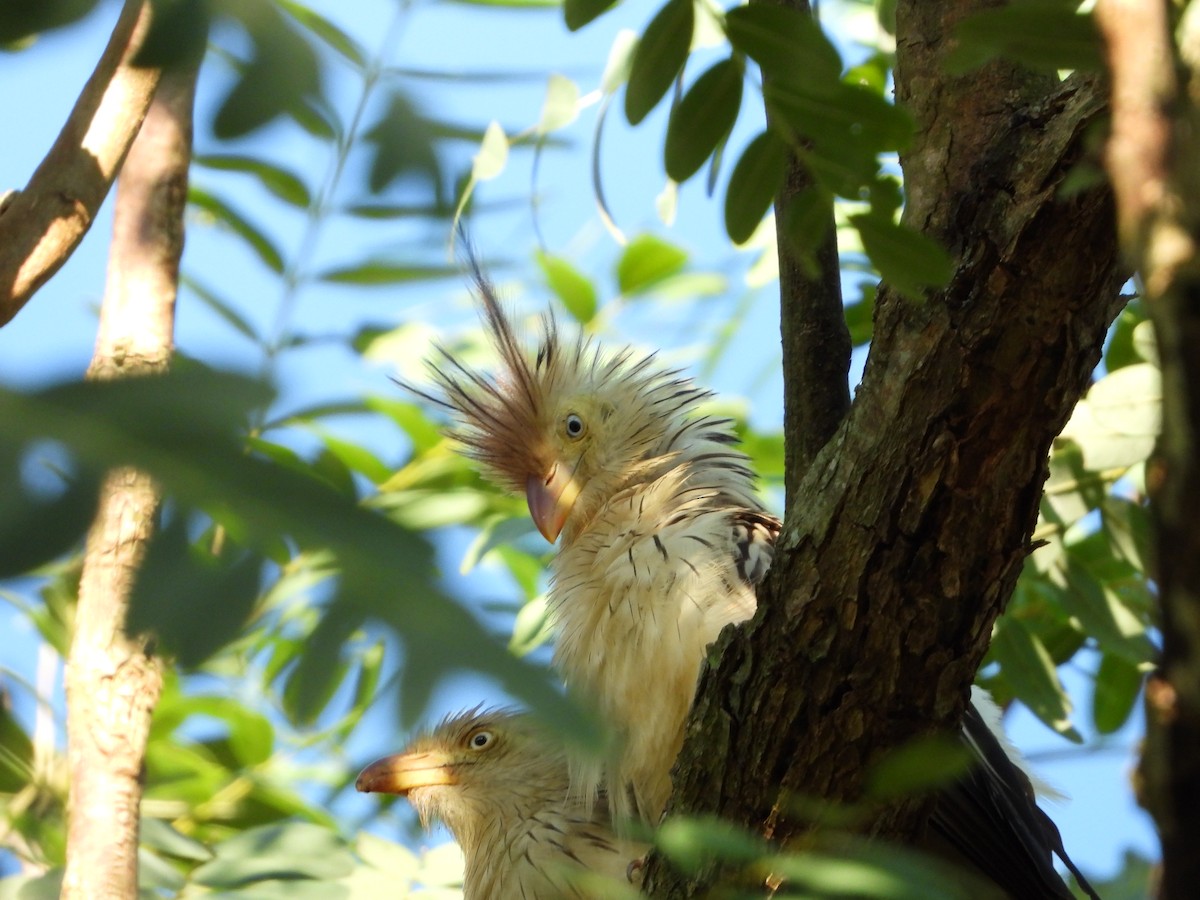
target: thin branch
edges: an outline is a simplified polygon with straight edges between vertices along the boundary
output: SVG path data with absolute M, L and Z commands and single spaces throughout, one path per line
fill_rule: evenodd
M 1200 197 L 1197 171 L 1200 161 L 1200 10 L 1193 3 L 1184 13 L 1178 31 L 1178 54 L 1173 46 L 1167 1 L 1099 0 L 1095 14 L 1105 41 L 1112 82 L 1113 123 L 1106 161 L 1117 196 L 1123 248 L 1142 274 L 1149 313 L 1154 323 L 1162 378 L 1163 414 L 1162 435 L 1146 476 L 1156 548 L 1156 576 L 1162 609 L 1163 657 L 1160 672 L 1146 685 L 1147 743 L 1141 766 L 1144 802 L 1156 819 L 1163 846 L 1162 898 L 1192 897 L 1200 877 L 1200 859 L 1194 854 L 1200 835 L 1200 703 L 1200 522 L 1194 513 L 1200 501 Z
M 136 68 L 131 65 L 149 26 L 150 5 L 142 0 L 126 0 L 107 46 L 55 142 L 22 191 L 9 194 L 0 206 L 0 326 L 6 325 L 69 257 L 90 227 L 141 124 L 162 72 L 155 68 Z
M 131 587 L 153 529 L 159 494 L 148 476 L 130 468 L 111 471 L 103 486 L 99 511 L 88 538 L 66 681 L 68 701 L 68 752 L 70 787 L 67 864 L 61 896 L 67 900 L 128 900 L 137 896 L 137 856 L 143 760 L 152 711 L 161 690 L 161 672 L 143 637 L 126 635 L 124 626 Z M 175 303 L 192 132 L 192 112 L 197 69 L 183 67 L 166 72 L 118 182 L 109 268 L 97 345 L 88 374 L 90 378 L 134 377 L 165 370 L 172 352 Z
M 789 160 L 785 180 L 775 200 L 775 210 L 780 279 L 781 325 L 784 365 L 785 487 L 789 510 L 794 508 L 797 489 L 814 458 L 831 438 L 848 412 L 850 405 L 848 375 L 852 345 L 844 313 L 832 198 L 827 207 L 825 235 L 815 254 L 816 272 L 808 271 L 796 250 L 790 232 L 791 214 L 799 199 L 815 187 L 810 172 L 793 152 Z M 791 8 L 809 15 L 809 0 L 758 0 Z

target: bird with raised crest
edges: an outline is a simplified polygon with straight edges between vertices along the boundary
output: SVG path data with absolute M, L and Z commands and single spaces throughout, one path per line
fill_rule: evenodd
M 548 541 L 561 541 L 552 563 L 548 605 L 557 635 L 553 661 L 569 688 L 596 706 L 617 737 L 617 749 L 606 770 L 573 759 L 572 788 L 586 797 L 596 795 L 605 774 L 615 815 L 657 822 L 671 791 L 670 768 L 679 750 L 705 649 L 727 623 L 745 620 L 755 610 L 755 586 L 767 570 L 780 521 L 764 509 L 755 491 L 755 476 L 738 448 L 732 420 L 704 414 L 700 407 L 709 395 L 678 372 L 657 367 L 653 357 L 625 349 L 610 354 L 590 339 L 564 340 L 551 316 L 545 319 L 542 340 L 534 358 L 528 357 L 488 283 L 478 271 L 477 285 L 489 334 L 500 356 L 500 376 L 492 382 L 445 354 L 430 366 L 444 397 L 430 397 L 453 411 L 458 420 L 452 434 L 493 480 L 525 495 L 533 521 Z
M 556 900 L 609 897 L 628 884 L 632 864 L 645 853 L 645 846 L 614 835 L 603 802 L 588 805 L 569 795 L 566 757 L 561 742 L 522 712 L 476 708 L 445 718 L 435 729 L 413 741 L 403 753 L 378 760 L 360 772 L 355 785 L 359 791 L 406 796 L 426 828 L 434 821 L 444 822 L 460 845 L 465 857 L 464 900 Z

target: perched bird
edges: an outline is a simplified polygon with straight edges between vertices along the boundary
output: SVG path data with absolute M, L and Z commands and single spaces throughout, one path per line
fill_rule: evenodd
M 669 771 L 682 743 L 683 729 L 706 648 L 726 624 L 747 619 L 755 609 L 754 587 L 766 571 L 780 522 L 760 505 L 746 455 L 737 450 L 732 421 L 697 413 L 707 394 L 675 371 L 658 368 L 652 358 L 626 349 L 610 354 L 585 337 L 568 343 L 548 316 L 537 356 L 528 358 L 483 275 L 476 280 L 488 330 L 500 357 L 501 375 L 493 382 L 467 368 L 446 351 L 430 368 L 445 398 L 428 398 L 451 408 L 458 420 L 453 435 L 494 480 L 526 495 L 533 522 L 549 541 L 562 538 L 552 564 L 548 605 L 556 630 L 554 663 L 570 689 L 595 704 L 616 735 L 618 748 L 606 771 L 572 758 L 572 788 L 586 798 L 595 795 L 606 775 L 615 816 L 657 822 L 671 791 Z
M 535 353 L 527 353 L 483 274 L 475 268 L 476 289 L 489 337 L 499 356 L 499 371 L 492 379 L 465 366 L 446 350 L 429 365 L 442 396 L 423 395 L 453 412 L 452 435 L 494 481 L 526 496 L 531 517 L 547 540 L 561 542 L 552 562 L 548 605 L 557 633 L 554 662 L 569 687 L 596 705 L 619 738 L 615 756 L 602 771 L 571 758 L 571 790 L 593 797 L 605 782 L 619 826 L 624 816 L 657 824 L 671 791 L 670 770 L 682 744 L 683 730 L 707 647 L 725 625 L 749 619 L 756 607 L 756 589 L 769 567 L 781 523 L 759 501 L 748 459 L 738 448 L 732 421 L 704 414 L 702 402 L 711 395 L 674 370 L 659 368 L 652 357 L 627 348 L 608 352 L 584 335 L 568 341 L 548 315 Z M 995 779 L 1021 774 L 1011 766 L 985 765 L 956 797 L 969 802 L 955 809 L 960 824 L 970 820 L 981 830 L 954 836 L 986 854 L 990 840 L 1016 857 L 1036 851 L 1038 859 L 1024 861 L 1045 883 L 1040 894 L 1019 893 L 1026 881 L 1016 880 L 1014 897 L 1071 896 L 1051 866 L 1051 850 L 1061 850 L 1061 841 L 1029 846 L 1047 820 L 1029 795 L 1024 821 L 1003 821 L 1028 785 L 996 784 Z M 1003 751 L 986 727 L 975 735 L 970 716 L 962 737 L 983 760 Z
M 379 759 L 361 772 L 355 784 L 358 791 L 406 796 L 427 828 L 432 820 L 444 821 L 461 846 L 465 859 L 464 900 L 557 900 L 611 896 L 612 885 L 626 884 L 630 864 L 644 855 L 645 846 L 617 838 L 610 829 L 607 810 L 599 803 L 587 810 L 581 802 L 569 800 L 566 758 L 562 745 L 521 712 L 475 708 L 446 718 L 432 732 L 413 741 L 402 754 Z

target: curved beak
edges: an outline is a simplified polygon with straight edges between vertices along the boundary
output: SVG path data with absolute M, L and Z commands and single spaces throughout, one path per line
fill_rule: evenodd
M 556 463 L 543 478 L 533 474 L 528 478 L 526 488 L 527 503 L 532 519 L 540 532 L 551 544 L 556 540 L 578 497 L 579 487 L 573 479 L 573 473 L 560 464 Z
M 426 752 L 391 756 L 377 760 L 364 769 L 357 777 L 355 787 L 360 792 L 388 793 L 404 796 L 412 789 L 431 786 L 457 784 L 457 779 L 453 770 L 453 761 L 446 753 Z

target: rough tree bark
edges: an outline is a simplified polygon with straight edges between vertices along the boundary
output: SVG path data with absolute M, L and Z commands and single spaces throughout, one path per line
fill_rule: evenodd
M 1165 1 L 1100 0 L 1096 13 L 1105 38 L 1112 79 L 1113 124 L 1106 159 L 1117 196 L 1122 246 L 1143 277 L 1145 299 L 1155 328 L 1163 385 L 1163 432 L 1146 477 L 1157 553 L 1155 571 L 1162 612 L 1163 656 L 1160 671 L 1147 685 L 1147 742 L 1142 762 L 1143 800 L 1156 819 L 1164 853 L 1160 896 L 1169 900 L 1194 896 L 1200 877 L 1200 730 L 1200 523 L 1195 514 L 1200 505 L 1200 132 L 1200 8 L 1191 3 L 1177 31 L 1178 49 L 1171 42 L 1170 5 Z
M 805 833 L 796 798 L 838 803 L 862 800 L 865 773 L 881 756 L 909 739 L 957 727 L 994 621 L 1009 598 L 1030 547 L 1050 446 L 1089 380 L 1126 276 L 1118 260 L 1112 196 L 1105 187 L 1059 197 L 1065 176 L 1086 154 L 1086 132 L 1107 109 L 1099 80 L 1076 76 L 1063 83 L 997 62 L 963 76 L 946 76 L 942 64 L 959 20 L 990 3 L 980 0 L 899 0 L 895 93 L 916 119 L 916 140 L 904 157 L 908 224 L 939 240 L 957 260 L 951 284 L 919 304 L 906 302 L 885 287 L 880 293 L 868 366 L 850 413 L 805 475 L 789 513 L 757 615 L 747 627 L 727 630 L 710 654 L 677 768 L 672 813 L 719 815 L 785 844 Z M 905 840 L 919 838 L 929 811 L 926 800 L 876 810 L 864 827 L 869 833 Z M 655 898 L 703 895 L 719 874 L 710 870 L 690 878 L 652 859 L 646 883 Z M 801 364 L 785 356 L 785 369 Z
M 107 194 L 143 120 L 161 74 L 159 69 L 132 66 L 131 62 L 141 46 L 149 27 L 150 5 L 143 0 L 126 0 L 107 46 L 56 141 L 23 190 L 11 193 L 0 200 L 0 327 L 10 321 L 41 286 L 60 268 L 87 232 Z
M 123 628 L 132 581 L 151 534 L 158 504 L 157 490 L 148 477 L 130 468 L 111 471 L 103 485 L 99 508 L 88 538 L 73 639 L 67 667 L 69 794 L 67 864 L 62 893 L 63 900 L 130 900 L 137 896 L 137 855 L 142 766 L 151 713 L 161 689 L 161 672 L 142 637 L 126 635 Z M 172 351 L 175 301 L 191 143 L 191 114 L 196 74 L 194 67 L 167 71 L 122 170 L 118 185 L 109 266 L 98 339 L 88 377 L 101 379 L 144 375 L 166 369 Z

